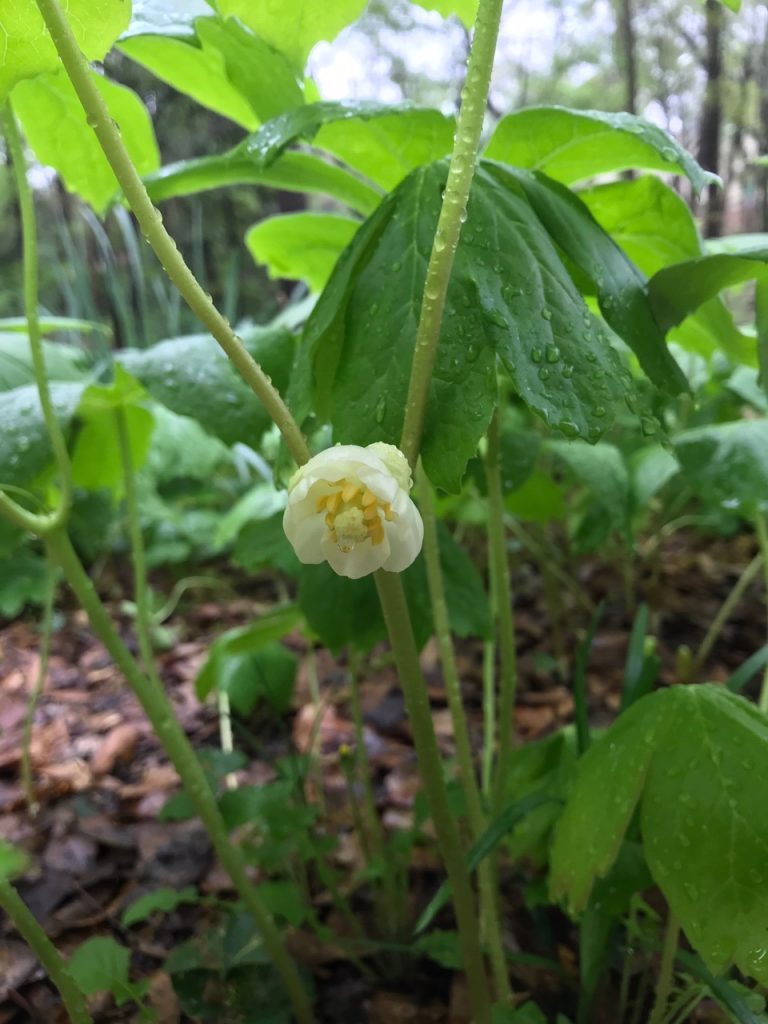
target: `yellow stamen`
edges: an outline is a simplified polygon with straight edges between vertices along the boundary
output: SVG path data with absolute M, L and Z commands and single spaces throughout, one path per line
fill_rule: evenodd
M 329 528 L 333 528 L 335 519 L 334 515 L 332 513 L 328 513 L 325 517 L 325 523 Z
M 394 521 L 394 515 L 392 511 L 390 503 L 385 503 L 383 507 L 386 520 L 389 521 Z
M 358 493 L 360 489 L 359 485 L 353 482 L 350 482 L 346 484 L 341 492 L 341 501 L 348 505 Z
M 383 542 L 385 534 L 383 526 L 380 520 L 377 523 L 373 524 L 369 527 L 369 535 L 374 546 Z
M 363 494 L 361 501 L 363 508 L 366 508 L 377 503 L 377 499 L 375 495 L 367 489 Z
M 341 492 L 335 492 L 327 496 L 326 500 L 327 508 L 330 513 L 335 513 L 341 501 Z
M 379 508 L 375 505 L 373 506 L 369 506 L 364 508 L 363 513 L 364 519 L 367 521 L 377 520 L 379 517 Z
M 316 506 L 316 510 L 319 514 L 325 506 L 327 502 L 329 497 L 328 495 L 324 495 L 317 500 Z

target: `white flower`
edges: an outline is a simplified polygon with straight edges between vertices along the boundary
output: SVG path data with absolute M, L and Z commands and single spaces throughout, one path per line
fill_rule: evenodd
M 408 493 L 412 484 L 410 468 L 404 455 L 395 446 L 379 442 L 368 446 L 338 445 L 319 453 L 298 470 L 290 482 L 283 522 L 284 530 L 300 561 L 314 565 L 326 560 L 337 574 L 356 579 L 382 568 L 392 572 L 402 571 L 414 561 L 422 546 L 423 524 L 419 513 Z

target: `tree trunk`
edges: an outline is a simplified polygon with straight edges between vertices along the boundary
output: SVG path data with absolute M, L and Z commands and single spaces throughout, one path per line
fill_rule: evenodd
M 723 37 L 724 18 L 723 9 L 719 0 L 706 0 L 706 52 L 704 65 L 706 84 L 700 131 L 698 162 L 707 170 L 719 173 L 721 140 L 723 76 Z M 708 187 L 705 223 L 705 236 L 714 237 L 722 234 L 724 207 L 724 190 L 713 185 Z
M 637 113 L 637 70 L 636 39 L 633 18 L 633 0 L 618 0 L 617 21 L 624 77 L 625 95 L 625 109 L 631 113 Z

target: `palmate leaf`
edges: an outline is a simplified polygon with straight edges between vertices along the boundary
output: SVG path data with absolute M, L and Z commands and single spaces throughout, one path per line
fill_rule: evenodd
M 424 465 L 433 482 L 445 490 L 457 491 L 466 465 L 486 427 L 496 401 L 496 365 L 498 357 L 525 403 L 567 436 L 596 441 L 611 423 L 615 403 L 632 384 L 598 320 L 590 314 L 554 243 L 573 250 L 600 284 L 602 302 L 613 325 L 639 353 L 644 367 L 659 385 L 675 391 L 685 383 L 653 320 L 641 276 L 574 196 L 543 178 L 530 179 L 493 164 L 482 163 L 475 178 L 453 270 L 429 400 L 423 446 Z M 316 408 L 331 420 L 338 440 L 363 444 L 382 439 L 398 443 L 426 267 L 432 243 L 446 171 L 440 162 L 416 170 L 381 203 L 342 255 L 305 329 L 304 374 L 297 372 L 292 382 L 294 407 L 301 416 L 310 409 L 309 392 L 301 394 L 300 382 L 312 376 Z
M 351 240 L 359 225 L 358 221 L 332 214 L 302 212 L 263 219 L 249 230 L 246 236 L 246 243 L 256 262 L 266 265 L 272 278 L 287 278 L 305 280 L 312 291 L 321 291 L 328 279 L 339 254 Z
M 635 115 L 591 110 L 578 111 L 556 106 L 528 108 L 506 116 L 499 122 L 484 153 L 485 157 L 518 167 L 542 171 L 550 177 L 566 184 L 584 181 L 597 175 L 634 168 L 662 171 L 674 174 L 686 174 L 697 192 L 718 178 L 703 170 L 679 143 L 657 126 Z
M 22 82 L 14 89 L 13 107 L 20 120 L 28 141 L 40 162 L 54 168 L 70 191 L 76 192 L 101 215 L 120 188 L 94 133 L 87 125 L 85 112 L 67 75 L 63 72 L 38 75 L 34 80 Z M 145 175 L 159 167 L 159 154 L 149 113 L 137 95 L 131 90 L 110 81 L 102 75 L 92 73 L 92 81 L 106 102 L 112 118 L 119 126 L 122 138 L 137 170 Z
M 577 778 L 556 831 L 551 860 L 551 889 L 554 897 L 564 897 L 574 913 L 584 909 L 595 880 L 606 874 L 615 860 L 631 818 L 638 807 L 645 857 L 652 875 L 689 938 L 710 969 L 718 972 L 733 964 L 765 985 L 768 978 L 768 888 L 768 821 L 764 813 L 768 772 L 768 719 L 746 701 L 714 685 L 674 686 L 639 700 L 590 749 L 579 763 Z
M 647 277 L 670 265 L 697 258 L 703 254 L 702 244 L 689 205 L 659 178 L 653 175 L 643 175 L 633 180 L 614 182 L 579 191 L 579 197 L 603 228 Z M 755 341 L 743 335 L 736 327 L 731 314 L 719 298 L 711 298 L 669 334 L 671 339 L 687 350 L 709 358 L 719 348 L 737 362 L 755 363 Z
M 315 0 L 259 0 L 258 4 L 250 0 L 218 0 L 217 8 L 222 16 L 238 18 L 268 43 L 285 54 L 299 73 L 303 73 L 309 52 L 316 43 L 322 40 L 332 40 L 344 27 L 358 18 L 365 8 L 365 0 L 335 0 L 331 3 L 319 3 Z
M 59 57 L 34 0 L 16 0 L 9 4 L 4 2 L 0 16 L 0 34 L 2 38 L 2 60 L 0 64 L 0 104 L 4 100 L 17 81 L 34 77 L 40 73 L 56 71 L 60 65 Z M 79 45 L 86 57 L 91 60 L 101 59 L 129 22 L 131 14 L 131 0 L 63 0 L 62 6 Z
M 3 393 L 0 402 L 0 484 L 24 485 L 30 482 L 48 466 L 52 459 L 52 452 L 36 386 L 26 385 Z M 85 382 L 55 382 L 50 385 L 50 391 L 56 416 L 62 427 L 66 430 L 76 410 L 85 386 Z
M 749 516 L 768 495 L 768 419 L 762 418 L 707 425 L 682 432 L 674 438 L 675 450 L 689 485 L 704 501 L 735 508 L 742 508 Z

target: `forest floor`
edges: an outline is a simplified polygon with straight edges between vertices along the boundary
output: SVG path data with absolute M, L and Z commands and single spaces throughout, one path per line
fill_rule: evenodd
M 178 890 L 191 885 L 207 896 L 231 896 L 228 880 L 215 863 L 204 831 L 193 821 L 158 821 L 158 813 L 179 786 L 137 702 L 79 612 L 66 602 L 58 615 L 47 677 L 35 718 L 31 749 L 39 810 L 29 813 L 19 779 L 24 716 L 39 667 L 37 624 L 31 616 L 0 627 L 0 837 L 29 851 L 35 867 L 18 885 L 25 900 L 65 955 L 93 935 L 111 935 L 132 950 L 132 977 L 149 981 L 149 1000 L 161 1024 L 173 1024 L 185 1018 L 164 965 L 168 953 L 186 939 L 212 927 L 213 904 L 181 906 L 128 929 L 120 923 L 121 912 L 142 893 L 165 886 Z M 589 604 L 607 603 L 590 656 L 587 681 L 591 722 L 599 728 L 615 718 L 633 614 L 624 601 L 625 586 L 615 567 L 591 558 L 580 561 L 576 578 L 582 598 L 559 588 L 555 605 L 534 563 L 522 558 L 513 573 L 519 658 L 519 692 L 515 723 L 518 743 L 533 742 L 572 720 L 574 704 L 566 671 L 557 670 L 558 644 L 570 655 L 590 620 Z M 301 657 L 292 712 L 282 720 L 260 714 L 237 724 L 234 744 L 248 753 L 247 765 L 237 773 L 238 784 L 261 784 L 274 778 L 274 759 L 294 751 L 309 753 L 314 742 L 322 769 L 323 800 L 329 830 L 341 837 L 335 862 L 351 872 L 360 866 L 340 748 L 354 743 L 345 661 L 319 649 L 314 655 L 322 698 L 320 709 L 311 701 L 306 642 L 296 633 L 285 641 Z M 315 976 L 319 1020 L 360 1024 L 468 1024 L 463 978 L 431 963 L 411 962 L 405 981 L 389 976 L 371 960 L 362 974 L 339 945 L 319 939 L 303 924 L 290 935 L 291 953 Z M 664 542 L 654 568 L 641 566 L 635 580 L 638 597 L 660 612 L 653 621 L 661 663 L 660 684 L 675 682 L 676 652 L 682 643 L 696 649 L 715 613 L 755 550 L 749 536 L 713 540 L 683 532 Z M 236 581 L 241 597 L 186 603 L 169 623 L 176 641 L 158 657 L 159 670 L 182 726 L 198 749 L 220 745 L 216 705 L 197 701 L 193 681 L 212 641 L 225 628 L 248 622 L 275 602 L 274 584 L 268 576 Z M 361 696 L 375 796 L 386 829 L 408 828 L 418 785 L 417 765 L 394 669 L 380 651 L 362 670 Z M 576 985 L 574 930 L 560 912 L 528 910 L 510 872 L 503 885 L 505 926 L 511 946 L 551 958 L 558 969 L 512 963 L 514 989 L 563 1009 L 562 993 Z M 33 956 L 0 918 L 0 1024 L 39 1020 L 61 1024 L 67 1017 Z M 747 592 L 712 652 L 705 678 L 721 682 L 766 641 L 764 599 L 758 583 Z M 478 743 L 482 729 L 482 644 L 469 640 L 458 644 L 459 668 L 472 736 Z M 447 757 L 453 753 L 451 729 L 435 647 L 431 641 L 422 654 L 440 746 Z M 432 847 L 414 848 L 410 896 L 417 912 L 434 892 L 439 877 Z M 135 1015 L 103 995 L 91 1003 L 96 1021 L 129 1020 Z M 102 586 L 131 645 L 131 621 L 121 614 L 117 580 Z M 703 1003 L 696 1021 L 723 1019 Z M 306 797 L 316 802 L 318 773 L 312 773 Z M 594 1021 L 612 1021 L 610 1007 L 597 1008 Z M 220 1022 L 243 1019 L 221 1013 Z

